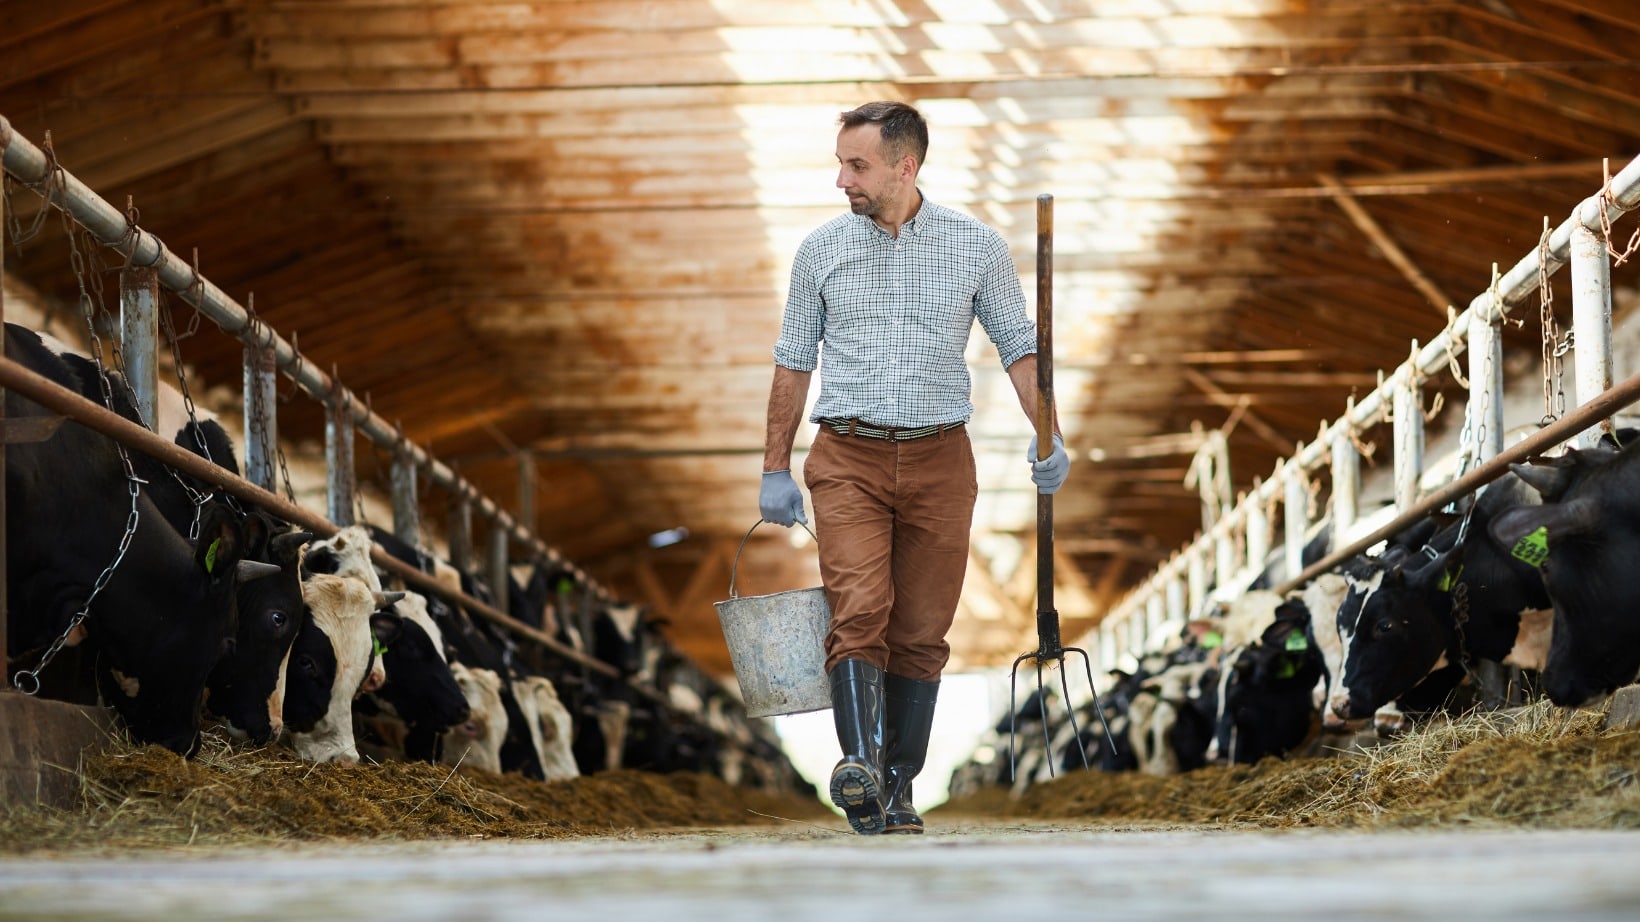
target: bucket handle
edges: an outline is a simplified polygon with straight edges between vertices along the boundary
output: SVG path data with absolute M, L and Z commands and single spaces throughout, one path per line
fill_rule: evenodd
M 731 570 L 731 579 L 729 591 L 731 600 L 739 598 L 734 589 L 738 567 L 738 562 L 745 545 L 756 528 L 769 520 L 760 518 L 747 532 L 737 550 Z M 814 539 L 818 544 L 818 538 L 806 523 L 798 522 Z

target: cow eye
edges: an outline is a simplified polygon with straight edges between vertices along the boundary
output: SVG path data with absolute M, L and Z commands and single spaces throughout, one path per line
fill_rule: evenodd
M 311 656 L 306 655 L 302 655 L 297 662 L 298 667 L 306 674 L 311 677 L 317 678 L 319 673 L 317 664 Z
M 1393 632 L 1396 628 L 1397 624 L 1393 619 L 1387 618 L 1382 618 L 1374 626 L 1374 631 L 1377 636 L 1382 636 Z
M 273 628 L 277 630 L 283 630 L 289 622 L 289 618 L 286 612 L 279 610 L 274 610 L 269 612 L 269 619 Z

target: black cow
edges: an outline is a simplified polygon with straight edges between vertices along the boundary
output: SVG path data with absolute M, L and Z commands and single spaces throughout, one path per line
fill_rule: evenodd
M 1284 756 L 1304 744 L 1320 727 L 1313 694 L 1324 673 L 1323 657 L 1310 631 L 1312 616 L 1302 600 L 1288 599 L 1275 608 L 1274 620 L 1262 633 L 1258 641 L 1235 654 L 1224 682 L 1220 751 L 1231 763 L 1253 764 L 1266 756 Z
M 236 623 L 235 596 L 239 583 L 274 571 L 245 560 L 244 516 L 213 500 L 202 509 L 199 536 L 195 544 L 170 524 L 146 493 L 136 497 L 136 524 L 123 558 L 118 556 L 131 508 L 125 471 L 113 442 L 75 423 L 67 421 L 50 439 L 9 445 L 5 485 L 9 534 L 7 548 L 8 650 L 19 653 L 18 668 L 32 667 L 34 654 L 64 635 L 108 566 L 119 560 L 82 622 L 98 689 L 120 714 L 136 739 L 189 755 L 198 749 L 201 702 L 207 677 L 232 640 Z M 56 383 L 83 394 L 100 392 L 100 386 L 74 369 L 35 332 L 7 324 L 6 356 Z M 6 393 L 6 414 L 11 419 L 48 416 L 39 406 L 13 392 Z
M 1556 705 L 1575 706 L 1634 681 L 1640 670 L 1640 579 L 1634 564 L 1640 553 L 1640 442 L 1615 454 L 1603 449 L 1568 453 L 1567 459 L 1549 466 L 1515 467 L 1518 474 L 1538 487 L 1546 500 L 1542 505 L 1511 510 L 1491 524 L 1490 533 L 1501 553 L 1523 557 L 1541 565 L 1538 571 L 1555 608 L 1554 627 L 1543 678 L 1545 692 Z

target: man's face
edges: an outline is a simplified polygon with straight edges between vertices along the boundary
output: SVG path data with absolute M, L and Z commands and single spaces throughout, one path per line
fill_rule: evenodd
M 836 155 L 840 165 L 836 186 L 844 191 L 854 214 L 874 216 L 892 208 L 902 195 L 901 164 L 887 159 L 883 150 L 880 127 L 870 123 L 841 129 L 838 136 Z

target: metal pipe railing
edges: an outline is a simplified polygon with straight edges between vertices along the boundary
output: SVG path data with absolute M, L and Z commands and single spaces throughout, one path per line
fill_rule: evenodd
M 304 359 L 294 346 L 266 324 L 255 321 L 245 308 L 165 246 L 158 236 L 128 223 L 127 216 L 54 161 L 46 152 L 15 132 L 8 120 L 0 115 L 0 167 L 69 214 L 99 242 L 129 258 L 131 265 L 154 268 L 162 285 L 247 346 L 271 351 L 276 367 L 316 401 L 341 400 L 353 418 L 355 427 L 376 445 L 385 449 L 402 448 L 432 481 L 452 494 L 469 499 L 482 515 L 501 525 L 509 537 L 548 562 L 571 569 L 577 579 L 607 600 L 613 599 L 607 590 L 517 522 L 511 515 L 449 467 L 406 439 L 400 431 L 345 387 L 339 387 L 320 368 Z
M 1412 356 L 1359 402 L 1347 404 L 1345 413 L 1332 423 L 1323 425 L 1317 438 L 1282 461 L 1290 476 L 1302 476 L 1328 462 L 1335 475 L 1359 476 L 1349 446 L 1361 432 L 1377 423 L 1402 394 L 1396 417 L 1416 415 L 1416 401 L 1409 399 L 1423 379 L 1435 375 L 1464 353 L 1473 334 L 1482 353 L 1471 360 L 1470 372 L 1494 399 L 1487 400 L 1477 424 L 1486 435 L 1477 446 L 1481 466 L 1421 501 L 1412 501 L 1413 490 L 1404 481 L 1398 489 L 1402 511 L 1393 522 L 1374 532 L 1375 540 L 1354 542 L 1348 550 L 1357 553 L 1413 520 L 1485 484 L 1474 476 L 1484 469 L 1494 478 L 1507 469 L 1496 458 L 1526 456 L 1518 451 L 1502 452 L 1501 366 L 1496 325 L 1547 278 L 1577 256 L 1585 266 L 1574 281 L 1574 309 L 1587 318 L 1591 351 L 1601 356 L 1579 366 L 1579 409 L 1522 443 L 1540 451 L 1556 442 L 1543 440 L 1545 432 L 1568 433 L 1567 420 L 1586 420 L 1585 427 L 1603 422 L 1607 416 L 1589 414 L 1586 407 L 1613 407 L 1611 397 L 1630 382 L 1592 396 L 1595 385 L 1609 382 L 1610 279 L 1605 240 L 1595 231 L 1640 206 L 1640 157 L 1608 180 L 1602 191 L 1579 202 L 1569 217 L 1545 235 L 1542 243 L 1472 299 L 1462 314 L 1451 315 L 1447 326 L 1420 350 L 1414 342 Z M 1259 543 L 1263 511 L 1276 495 L 1278 476 L 1256 484 L 1229 513 L 1115 605 L 1096 631 L 1123 624 L 1146 606 L 1182 557 L 1188 559 L 1214 552 L 1218 562 L 1212 582 L 1223 585 L 1230 577 L 1225 563 L 1235 556 L 1228 547 L 1239 529 L 1249 530 L 1249 548 Z M 1348 557 L 1342 550 L 1304 571 L 1307 578 Z M 1344 484 L 1345 512 L 1352 518 L 1356 514 L 1354 484 Z M 1411 446 L 1422 433 L 1407 432 L 1404 437 Z M 1264 561 L 1249 555 L 1246 566 L 1259 567 Z M 1600 334 L 1601 320 L 1608 331 Z

